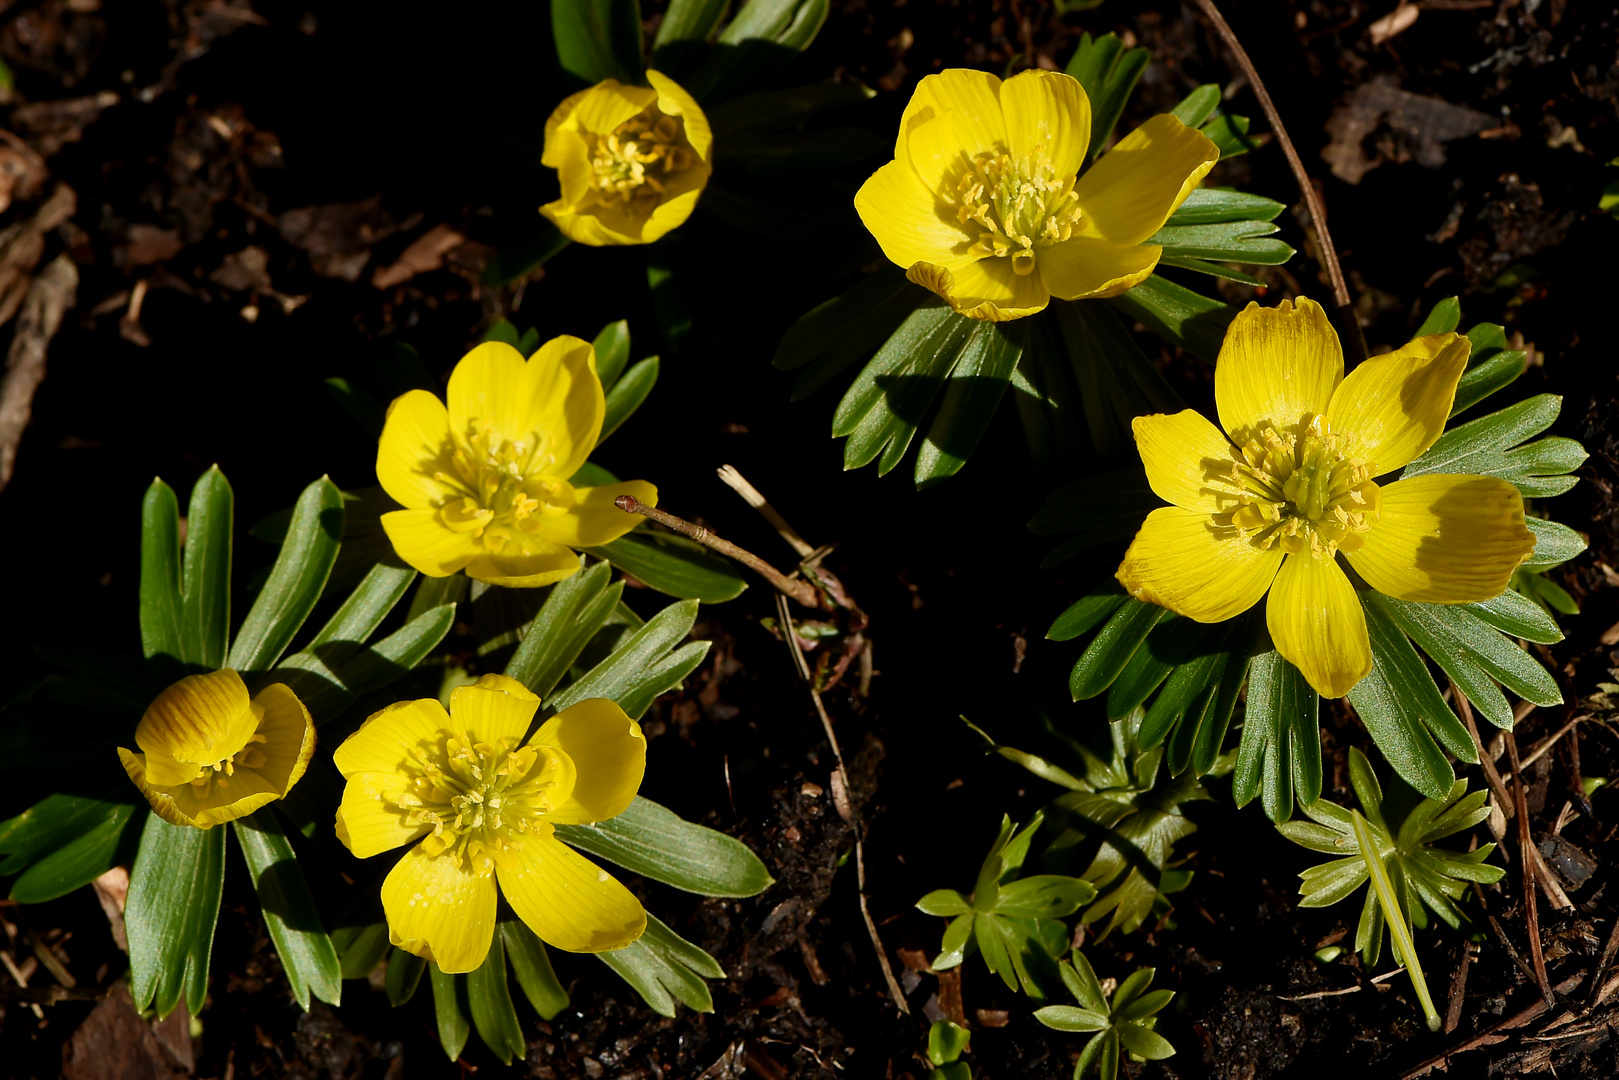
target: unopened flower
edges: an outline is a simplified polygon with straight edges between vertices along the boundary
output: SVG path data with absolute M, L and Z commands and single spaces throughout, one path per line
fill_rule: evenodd
M 119 747 L 118 754 L 129 775 L 161 818 L 175 825 L 188 825 L 204 829 L 245 816 L 287 794 L 303 775 L 315 747 L 315 733 L 308 711 L 287 686 L 273 683 L 251 698 L 238 672 L 226 669 L 181 679 L 160 694 L 147 709 L 134 734 L 140 753 Z
M 384 490 L 407 509 L 383 514 L 381 523 L 400 558 L 422 573 L 439 578 L 462 571 L 485 583 L 516 587 L 546 585 L 573 574 L 580 565 L 573 548 L 603 545 L 627 533 L 640 519 L 614 507 L 614 498 L 626 494 L 655 507 L 657 488 L 643 480 L 576 489 L 569 480 L 593 451 L 604 419 L 605 401 L 590 343 L 564 335 L 544 344 L 527 362 L 515 348 L 499 342 L 483 343 L 461 360 L 450 377 L 446 404 L 427 391 L 411 390 L 391 404 L 378 450 L 377 475 Z
M 657 71 L 646 72 L 650 87 L 624 85 L 611 78 L 565 99 L 546 122 L 542 163 L 558 171 L 562 196 L 540 210 L 571 240 L 593 246 L 651 243 L 688 219 L 710 175 L 712 138 L 708 122 L 695 100 L 681 87 Z
M 528 742 L 523 742 L 540 700 L 513 678 L 492 674 L 452 692 L 449 712 L 434 698 L 400 702 L 373 715 L 337 749 L 333 759 L 347 782 L 337 817 L 337 835 L 361 859 L 414 843 L 383 882 L 382 899 L 392 944 L 437 963 L 444 972 L 466 972 L 480 967 L 492 943 L 498 893 L 542 940 L 565 951 L 596 952 L 620 949 L 639 938 L 647 924 L 643 906 L 621 883 L 557 839 L 552 825 L 589 823 L 616 816 L 627 808 L 639 787 L 645 767 L 645 742 L 639 727 L 613 701 L 590 698 L 549 718 Z
M 1339 556 L 1371 589 L 1399 599 L 1444 604 L 1484 601 L 1500 594 L 1534 547 L 1517 488 L 1499 477 L 1429 474 L 1379 484 L 1376 479 L 1402 468 L 1427 450 L 1442 433 L 1471 350 L 1468 339 L 1453 333 L 1424 336 L 1387 355 L 1365 361 L 1345 378 L 1340 343 L 1318 304 L 1302 299 L 1270 309 L 1251 304 L 1232 321 L 1214 372 L 1216 404 L 1223 432 L 1194 410 L 1135 418 L 1134 434 L 1153 491 L 1174 505 L 1151 512 L 1125 555 L 1117 577 L 1133 595 L 1205 624 L 1231 619 L 1268 595 L 1265 619 L 1276 647 L 1323 697 L 1341 697 L 1372 669 L 1372 658 L 1364 611 Z
M 958 313 L 999 322 L 1039 312 L 1054 297 L 1067 300 L 1114 296 L 1147 279 L 1157 264 L 1162 247 L 1146 244 L 1220 157 L 1212 141 L 1168 114 L 1156 116 L 1115 145 L 1081 176 L 1091 139 L 1091 106 L 1081 83 L 1065 74 L 1031 69 L 1005 81 L 976 70 L 952 69 L 922 78 L 902 118 L 893 160 L 870 177 L 856 195 L 856 210 L 889 259 L 907 269 L 907 277 L 941 295 Z

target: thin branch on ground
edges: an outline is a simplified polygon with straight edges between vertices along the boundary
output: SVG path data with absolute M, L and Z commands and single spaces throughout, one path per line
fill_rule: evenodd
M 614 505 L 625 512 L 645 516 L 670 529 L 745 565 L 767 579 L 778 590 L 807 607 L 819 607 L 819 595 L 813 585 L 806 581 L 790 578 L 759 557 L 723 539 L 709 530 L 639 501 L 634 496 L 625 495 L 615 498 Z
M 1540 934 L 1538 902 L 1533 862 L 1538 854 L 1533 845 L 1521 769 L 1515 738 L 1509 731 L 1505 740 L 1515 782 L 1513 793 L 1516 807 L 1526 921 L 1531 959 L 1536 980 L 1548 1007 L 1554 1002 L 1553 992 L 1547 976 Z
M 1321 262 L 1330 282 L 1334 303 L 1334 322 L 1341 338 L 1347 361 L 1353 364 L 1365 359 L 1368 350 L 1353 310 L 1353 302 L 1327 224 L 1326 210 L 1320 192 L 1308 174 L 1265 84 L 1243 46 L 1212 0 L 1197 0 L 1198 6 L 1230 50 L 1250 84 L 1282 149 L 1299 186 L 1312 223 Z
M 23 432 L 30 420 L 34 395 L 45 376 L 47 349 L 61 322 L 63 315 L 75 303 L 78 275 L 76 265 L 65 255 L 61 255 L 48 264 L 29 284 L 23 297 L 14 338 L 7 357 L 3 379 L 0 383 L 0 490 L 7 485 L 13 473 Z

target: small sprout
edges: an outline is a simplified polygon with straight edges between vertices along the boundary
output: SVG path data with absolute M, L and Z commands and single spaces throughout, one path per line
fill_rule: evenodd
M 1433 846 L 1436 841 L 1468 829 L 1488 816 L 1485 791 L 1468 794 L 1466 780 L 1457 780 L 1444 799 L 1417 799 L 1417 793 L 1397 779 L 1387 800 L 1366 756 L 1355 748 L 1350 749 L 1349 775 L 1364 814 L 1323 799 L 1302 808 L 1311 821 L 1289 821 L 1276 826 L 1283 835 L 1306 848 L 1328 854 L 1353 853 L 1301 872 L 1301 907 L 1326 907 L 1346 898 L 1370 880 L 1354 947 L 1369 966 L 1377 964 L 1386 925 L 1392 938 L 1395 960 L 1406 967 L 1432 1030 L 1439 1023 L 1412 940 L 1411 928 L 1426 929 L 1430 910 L 1455 929 L 1465 918 L 1456 904 L 1470 882 L 1494 883 L 1505 871 L 1482 862 L 1496 846 L 1488 843 L 1468 853 Z M 1365 857 L 1370 849 L 1378 854 L 1373 860 Z
M 1596 791 L 1608 785 L 1610 782 L 1608 778 L 1600 777 L 1584 777 L 1582 780 L 1582 789 L 1587 799 L 1591 798 Z
M 1176 1053 L 1171 1044 L 1155 1031 L 1155 1015 L 1175 997 L 1173 990 L 1146 991 L 1154 978 L 1155 968 L 1138 969 L 1118 986 L 1109 1003 L 1091 965 L 1078 949 L 1073 950 L 1071 962 L 1060 962 L 1060 975 L 1080 1006 L 1054 1005 L 1038 1009 L 1034 1015 L 1042 1024 L 1057 1030 L 1080 1033 L 1095 1033 L 1082 1050 L 1072 1077 L 1078 1080 L 1095 1067 L 1102 1080 L 1116 1080 L 1121 1044 L 1134 1060 L 1162 1060 Z
M 927 1054 L 928 1059 L 935 1068 L 928 1073 L 928 1080 L 971 1080 L 971 1070 L 967 1064 L 959 1061 L 960 1055 L 967 1049 L 971 1036 L 967 1029 L 948 1020 L 941 1019 L 933 1024 L 929 1030 Z
M 929 893 L 915 905 L 925 913 L 953 918 L 943 937 L 942 952 L 931 962 L 935 971 L 956 967 L 973 951 L 981 952 L 990 971 L 1000 976 L 1010 990 L 1021 989 L 1032 997 L 1045 998 L 1039 975 L 1050 975 L 1069 938 L 1067 930 L 1060 920 L 1094 898 L 1096 889 L 1081 879 L 1057 875 L 1018 876 L 1034 835 L 1043 822 L 1043 814 L 1038 814 L 1019 832 L 1005 815 L 997 838 L 982 865 L 971 898 L 948 888 Z
M 1331 963 L 1344 953 L 1342 946 L 1332 945 L 1317 950 L 1314 954 L 1317 961 L 1323 964 L 1327 964 Z

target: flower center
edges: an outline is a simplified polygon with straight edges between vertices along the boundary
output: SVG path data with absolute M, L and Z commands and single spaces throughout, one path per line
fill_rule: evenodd
M 457 868 L 471 859 L 471 868 L 481 875 L 489 874 L 507 851 L 521 850 L 524 837 L 551 828 L 542 819 L 567 793 L 560 784 L 570 770 L 560 753 L 545 747 L 527 746 L 514 749 L 517 739 L 502 739 L 495 743 L 477 743 L 466 733 L 445 738 L 441 753 L 412 752 L 410 766 L 418 774 L 408 790 L 395 798 L 407 827 L 430 825 L 433 831 L 421 841 L 427 855 L 447 854 Z
M 1364 543 L 1364 535 L 1381 514 L 1379 486 L 1371 480 L 1376 466 L 1350 457 L 1350 439 L 1330 432 L 1325 416 L 1316 415 L 1293 439 L 1285 438 L 1267 426 L 1241 448 L 1244 461 L 1231 464 L 1227 478 L 1236 486 L 1239 504 L 1230 520 L 1239 533 L 1266 549 L 1279 544 L 1289 555 L 1309 551 L 1314 558 L 1332 558 L 1338 550 L 1357 551 Z
M 498 554 L 517 531 L 534 533 L 539 527 L 538 514 L 550 510 L 557 513 L 564 509 L 549 500 L 563 489 L 563 482 L 545 474 L 556 465 L 553 436 L 543 436 L 536 447 L 497 437 L 487 422 L 452 454 L 453 471 L 439 470 L 434 475 L 438 481 L 462 494 L 439 507 L 441 518 L 448 527 L 481 538 L 489 549 Z
M 983 230 L 969 253 L 978 257 L 1010 257 L 1016 274 L 1027 275 L 1035 268 L 1037 245 L 1068 241 L 1082 216 L 1073 191 L 1075 175 L 1057 176 L 1050 160 L 1041 155 L 1028 173 L 1008 154 L 984 153 L 975 160 L 972 170 L 964 174 L 956 187 L 959 198 L 958 220 L 966 227 L 973 223 Z
M 269 759 L 259 744 L 267 743 L 267 736 L 254 732 L 240 751 L 203 767 L 201 774 L 189 782 L 198 797 L 206 797 L 216 780 L 223 786 L 234 775 L 236 768 L 257 769 L 263 767 Z
M 679 118 L 660 114 L 651 108 L 604 135 L 586 136 L 591 143 L 591 160 L 596 188 L 601 201 L 608 204 L 627 203 L 642 199 L 654 199 L 661 194 L 670 175 L 694 164 L 692 151 L 683 144 L 683 123 Z

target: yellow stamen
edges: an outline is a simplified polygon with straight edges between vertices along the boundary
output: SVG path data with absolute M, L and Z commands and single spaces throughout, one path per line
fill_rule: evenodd
M 1039 246 L 1070 240 L 1082 216 L 1073 191 L 1075 175 L 1057 176 L 1050 161 L 1042 155 L 1028 165 L 1028 172 L 1008 154 L 982 153 L 957 183 L 958 219 L 963 226 L 973 221 L 985 229 L 969 252 L 981 258 L 1011 256 L 1014 271 L 1021 276 L 1034 272 Z
M 1240 448 L 1244 460 L 1232 463 L 1227 473 L 1217 478 L 1234 492 L 1238 504 L 1231 514 L 1231 525 L 1261 548 L 1279 547 L 1290 555 L 1308 552 L 1315 558 L 1333 558 L 1338 550 L 1353 551 L 1364 545 L 1364 535 L 1380 517 L 1380 492 L 1371 478 L 1376 474 L 1375 464 L 1354 458 L 1349 437 L 1331 432 L 1324 416 L 1317 415 L 1289 438 L 1267 426 Z

